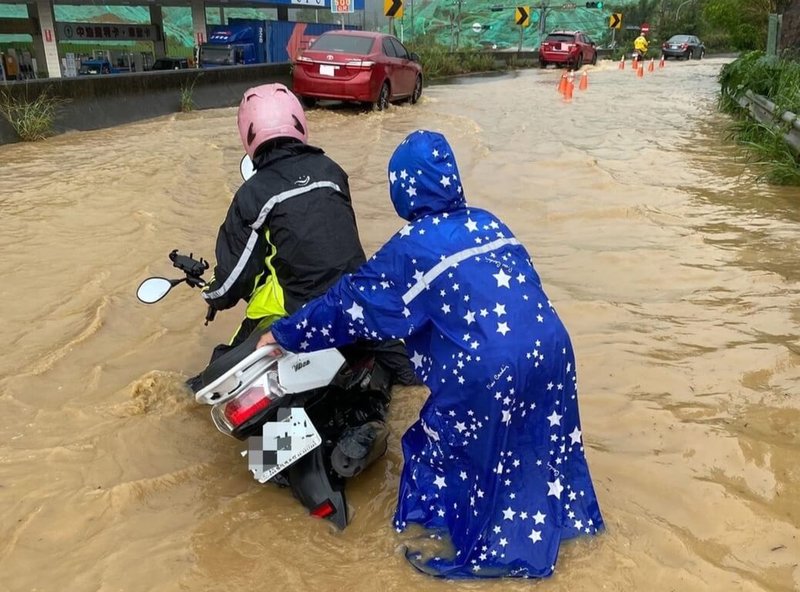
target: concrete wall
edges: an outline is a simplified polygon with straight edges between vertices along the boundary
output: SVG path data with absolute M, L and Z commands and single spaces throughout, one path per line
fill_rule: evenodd
M 0 83 L 0 92 L 31 99 L 46 91 L 51 95 L 69 101 L 60 108 L 55 124 L 55 133 L 73 130 L 89 130 L 109 127 L 164 115 L 180 111 L 181 88 L 194 82 L 193 101 L 198 109 L 218 108 L 238 105 L 244 91 L 250 87 L 271 82 L 281 82 L 291 87 L 290 64 L 270 64 L 256 66 L 138 73 L 72 78 L 37 80 L 22 82 Z M 16 134 L 9 124 L 0 116 L 0 144 L 18 141 Z

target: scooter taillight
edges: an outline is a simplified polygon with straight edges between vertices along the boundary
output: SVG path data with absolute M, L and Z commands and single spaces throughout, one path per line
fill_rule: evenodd
M 259 385 L 253 385 L 241 394 L 227 403 L 224 408 L 224 416 L 231 427 L 236 428 L 240 426 L 260 412 L 267 408 L 273 399 L 263 386 Z
M 310 511 L 310 515 L 319 518 L 327 518 L 336 512 L 335 508 L 330 500 L 326 500 L 326 501 L 316 507 Z

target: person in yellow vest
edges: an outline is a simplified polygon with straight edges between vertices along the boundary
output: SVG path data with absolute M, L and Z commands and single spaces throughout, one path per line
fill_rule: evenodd
M 634 47 L 635 51 L 639 54 L 640 58 L 644 58 L 646 55 L 649 47 L 649 43 L 643 32 L 634 40 Z

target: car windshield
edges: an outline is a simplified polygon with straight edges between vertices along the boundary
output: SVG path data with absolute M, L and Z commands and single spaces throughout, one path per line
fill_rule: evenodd
M 570 43 L 574 42 L 575 38 L 574 34 L 552 34 L 547 36 L 544 42 L 548 42 L 559 43 L 566 42 Z
M 310 49 L 314 50 L 358 54 L 368 54 L 372 47 L 375 38 L 351 35 L 335 34 L 330 34 L 319 37 L 313 44 Z
M 690 41 L 690 36 L 686 35 L 675 35 L 669 39 L 668 43 L 686 43 Z

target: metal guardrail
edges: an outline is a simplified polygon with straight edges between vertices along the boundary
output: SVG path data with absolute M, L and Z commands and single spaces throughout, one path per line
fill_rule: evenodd
M 765 125 L 784 132 L 783 137 L 796 153 L 800 154 L 800 119 L 797 114 L 787 111 L 781 113 L 778 107 L 767 98 L 748 90 L 736 99 L 738 104 L 749 112 L 754 119 Z

